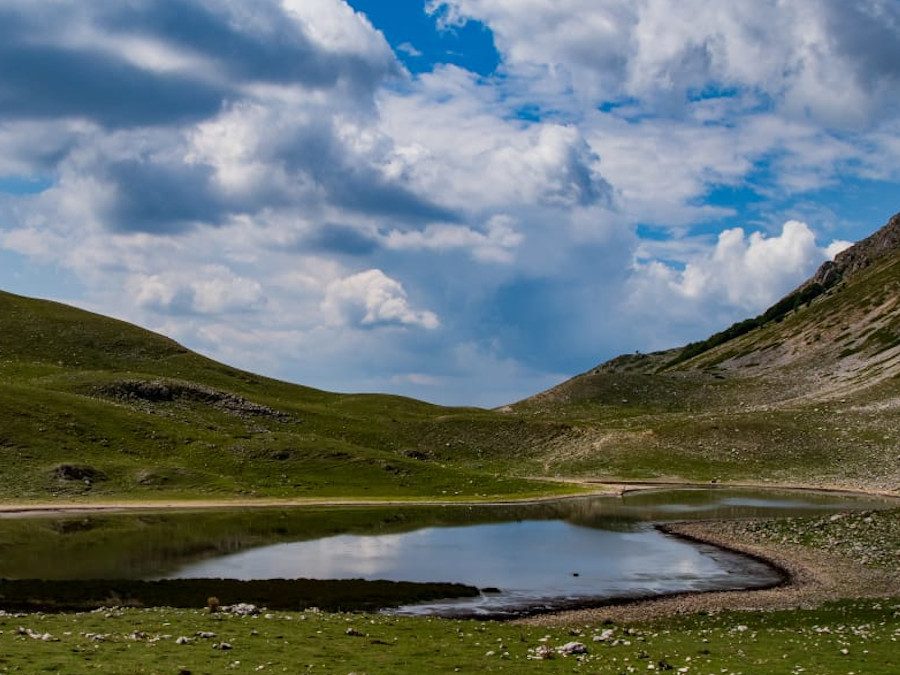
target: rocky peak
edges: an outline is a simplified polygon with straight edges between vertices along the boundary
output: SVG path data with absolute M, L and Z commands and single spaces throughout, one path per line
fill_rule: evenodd
M 819 284 L 826 289 L 840 280 L 849 277 L 877 262 L 888 255 L 900 250 L 900 213 L 893 216 L 881 229 L 837 255 L 834 260 L 823 263 L 814 276 L 805 285 Z

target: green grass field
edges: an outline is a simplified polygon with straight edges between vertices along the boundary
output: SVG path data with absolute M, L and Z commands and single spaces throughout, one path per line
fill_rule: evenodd
M 629 625 L 582 625 L 564 628 L 547 628 L 500 623 L 435 619 L 394 618 L 381 615 L 277 612 L 254 618 L 209 614 L 203 610 L 151 609 L 20 617 L 0 616 L 0 672 L 131 673 L 220 673 L 224 672 L 325 673 L 488 673 L 627 673 L 638 672 L 778 674 L 792 673 L 895 674 L 900 622 L 900 599 L 832 603 L 817 609 L 763 613 L 727 612 Z M 536 650 L 543 645 L 555 648 L 575 640 L 587 645 L 587 655 L 536 659 Z M 610 627 L 613 635 L 602 643 L 592 641 Z M 198 637 L 198 632 L 215 633 L 214 637 Z M 177 644 L 179 637 L 189 638 L 186 644 Z M 231 649 L 217 649 L 224 641 Z

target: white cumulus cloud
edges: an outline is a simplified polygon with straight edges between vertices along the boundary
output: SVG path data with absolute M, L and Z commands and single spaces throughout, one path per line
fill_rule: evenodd
M 806 223 L 793 220 L 784 223 L 780 234 L 768 237 L 758 231 L 748 234 L 741 228 L 731 228 L 720 233 L 713 247 L 697 251 L 688 258 L 682 269 L 658 260 L 639 263 L 632 281 L 632 302 L 645 309 L 654 308 L 656 312 L 701 316 L 708 312 L 730 306 L 748 313 L 758 312 L 773 303 L 811 274 L 820 263 L 829 258 L 847 242 L 834 242 L 824 249 L 817 245 L 814 233 Z
M 134 275 L 125 282 L 137 305 L 165 313 L 194 313 L 212 315 L 248 311 L 261 308 L 266 303 L 261 284 L 257 281 L 236 275 L 223 266 L 206 266 L 190 272 L 172 272 L 164 274 Z
M 366 326 L 393 325 L 415 326 L 431 330 L 438 328 L 440 323 L 436 314 L 430 311 L 415 310 L 410 306 L 405 289 L 401 283 L 389 277 L 379 269 L 371 269 L 332 281 L 327 285 L 321 307 L 324 314 L 330 323 L 339 325 L 344 324 Z
M 785 113 L 802 118 L 813 117 L 831 125 L 854 126 L 889 113 L 883 106 L 895 98 L 900 75 L 896 37 L 900 24 L 900 8 L 894 0 L 869 0 L 851 3 L 840 0 L 757 0 L 753 2 L 722 2 L 718 0 L 558 0 L 551 2 L 512 0 L 431 0 L 428 7 L 447 25 L 459 25 L 469 18 L 480 20 L 491 28 L 507 69 L 516 76 L 531 79 L 535 89 L 556 95 L 571 87 L 581 99 L 600 101 L 636 98 L 659 105 L 681 105 L 706 90 L 738 87 L 770 97 Z

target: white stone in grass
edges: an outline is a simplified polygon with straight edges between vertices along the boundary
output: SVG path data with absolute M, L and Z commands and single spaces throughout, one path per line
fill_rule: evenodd
M 588 651 L 587 647 L 582 643 L 573 641 L 574 642 L 568 642 L 557 649 L 558 652 L 564 655 L 582 654 L 586 654 Z
M 533 650 L 533 655 L 529 655 L 530 658 L 541 660 L 546 660 L 553 659 L 556 655 L 555 650 L 547 644 L 542 644 Z
M 614 629 L 609 628 L 604 630 L 598 635 L 594 635 L 592 639 L 595 642 L 601 642 L 606 641 L 610 639 L 614 633 Z

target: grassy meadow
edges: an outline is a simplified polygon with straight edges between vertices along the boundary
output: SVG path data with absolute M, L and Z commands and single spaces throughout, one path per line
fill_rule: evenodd
M 622 625 L 602 623 L 550 628 L 506 623 L 393 617 L 383 615 L 273 612 L 251 618 L 209 613 L 204 610 L 140 609 L 100 611 L 86 614 L 0 616 L 0 672 L 131 673 L 204 673 L 243 672 L 357 674 L 433 673 L 626 673 L 649 672 L 740 674 L 792 673 L 890 675 L 895 673 L 897 647 L 900 636 L 900 598 L 830 603 L 819 608 L 772 612 L 726 612 Z M 587 646 L 587 654 L 563 656 L 555 650 L 574 640 Z M 554 658 L 539 658 L 542 645 L 553 649 Z

